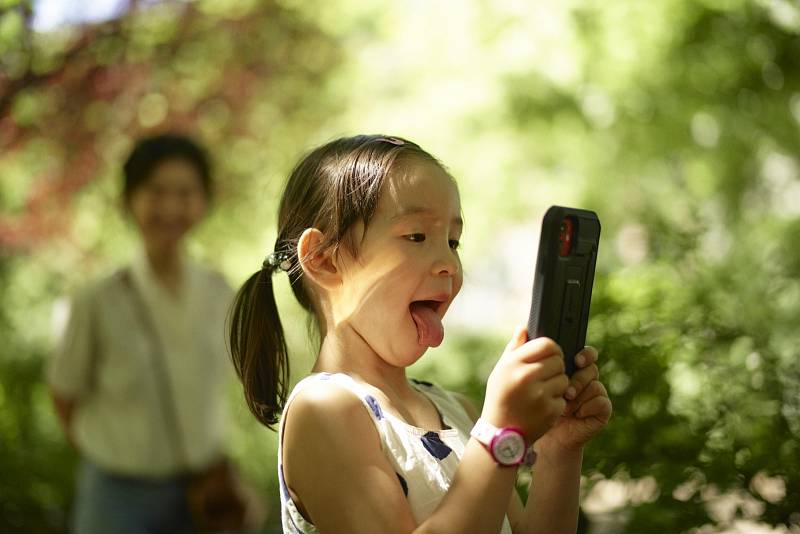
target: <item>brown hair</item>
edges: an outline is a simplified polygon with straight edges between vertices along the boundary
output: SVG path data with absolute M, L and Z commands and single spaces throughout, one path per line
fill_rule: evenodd
M 288 273 L 292 290 L 297 300 L 307 312 L 315 314 L 314 305 L 309 289 L 303 282 L 303 272 L 297 257 L 297 244 L 302 233 L 308 228 L 317 228 L 325 237 L 317 252 L 330 249 L 335 253 L 342 245 L 355 256 L 358 250 L 349 229 L 359 221 L 367 226 L 374 214 L 384 182 L 396 164 L 414 159 L 435 164 L 444 170 L 440 162 L 417 145 L 402 138 L 377 135 L 361 135 L 337 139 L 315 149 L 302 158 L 292 172 L 282 195 L 278 218 L 278 233 L 273 252 L 284 260 L 283 266 Z M 289 382 L 289 362 L 285 339 L 273 292 L 272 277 L 274 267 L 265 262 L 264 266 L 247 280 L 237 293 L 230 316 L 230 345 L 234 366 L 242 382 L 247 405 L 259 421 L 270 428 L 277 423 L 286 399 Z

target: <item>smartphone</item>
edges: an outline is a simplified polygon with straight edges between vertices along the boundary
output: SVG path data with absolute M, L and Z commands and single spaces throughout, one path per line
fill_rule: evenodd
M 601 228 L 600 221 L 594 211 L 552 205 L 545 214 L 542 225 L 534 278 L 532 301 L 528 324 L 528 339 L 545 336 L 557 342 L 563 350 L 567 375 L 571 376 L 577 370 L 573 358 L 584 347 L 588 322 L 590 303 Z

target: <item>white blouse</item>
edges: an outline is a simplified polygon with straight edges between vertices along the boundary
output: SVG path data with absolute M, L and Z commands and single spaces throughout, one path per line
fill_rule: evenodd
M 187 262 L 181 287 L 177 296 L 158 283 L 145 256 L 142 252 L 132 262 L 129 272 L 163 348 L 163 353 L 155 352 L 153 341 L 120 271 L 85 287 L 72 298 L 67 326 L 47 369 L 47 381 L 57 394 L 77 401 L 72 430 L 78 447 L 87 458 L 115 473 L 146 477 L 170 476 L 183 469 L 203 467 L 220 452 L 223 433 L 224 385 L 234 377 L 225 342 L 225 318 L 232 299 L 232 290 L 221 276 L 196 264 Z M 166 380 L 171 391 L 184 452 L 177 452 L 165 401 L 163 382 L 156 373 L 166 369 Z

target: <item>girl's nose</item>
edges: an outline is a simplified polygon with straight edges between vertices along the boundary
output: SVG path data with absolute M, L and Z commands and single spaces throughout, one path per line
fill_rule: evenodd
M 460 269 L 460 262 L 456 252 L 448 246 L 445 248 L 445 252 L 440 252 L 434 264 L 433 269 L 435 274 L 453 276 L 459 273 Z

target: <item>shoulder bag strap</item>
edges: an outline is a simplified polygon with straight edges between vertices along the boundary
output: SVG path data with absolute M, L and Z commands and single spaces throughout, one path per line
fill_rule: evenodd
M 166 357 L 164 349 L 154 323 L 140 294 L 135 285 L 129 268 L 125 268 L 120 273 L 122 280 L 129 290 L 132 303 L 139 321 L 151 343 L 152 349 L 152 361 L 161 402 L 164 408 L 165 421 L 168 428 L 168 433 L 172 435 L 173 452 L 183 469 L 188 469 L 188 458 L 177 415 L 177 410 L 166 364 Z

